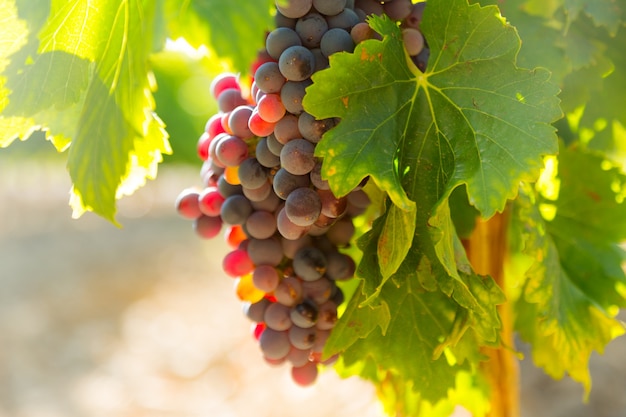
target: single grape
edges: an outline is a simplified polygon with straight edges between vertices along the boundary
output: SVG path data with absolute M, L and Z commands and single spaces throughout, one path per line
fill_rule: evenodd
M 268 328 L 279 331 L 283 331 L 287 330 L 291 328 L 293 324 L 290 317 L 291 308 L 277 302 L 275 303 L 271 303 L 266 309 L 264 315 L 264 321 Z
M 322 251 L 315 247 L 306 247 L 299 250 L 296 254 L 293 260 L 293 268 L 297 276 L 306 281 L 312 281 L 321 278 L 325 273 L 327 266 L 327 261 L 326 257 Z
M 402 31 L 402 36 L 405 48 L 410 56 L 416 56 L 423 50 L 424 46 L 424 38 L 422 34 L 419 30 L 411 28 L 404 28 Z
M 320 214 L 322 209 L 322 202 L 318 193 L 313 189 L 305 187 L 301 187 L 292 191 L 287 198 L 285 204 L 285 213 L 289 219 L 296 225 L 305 227 L 310 226 L 316 221 Z
M 223 223 L 221 217 L 213 217 L 202 215 L 193 221 L 193 227 L 196 233 L 201 237 L 206 239 L 210 239 L 216 237 L 220 233 L 221 229 Z
M 291 348 L 287 331 L 278 331 L 268 328 L 266 328 L 261 334 L 259 341 L 260 347 L 265 357 L 274 360 L 278 360 L 286 357 Z
M 313 302 L 309 300 L 305 299 L 305 300 L 291 308 L 290 315 L 292 321 L 294 325 L 303 328 L 309 328 L 314 327 L 318 318 L 318 309 L 317 305 Z
M 249 273 L 254 270 L 254 265 L 251 259 L 246 251 L 242 249 L 235 249 L 227 254 L 223 259 L 222 264 L 223 269 L 226 274 L 232 277 L 239 277 L 245 275 Z
M 338 52 L 353 52 L 355 45 L 349 32 L 340 28 L 334 28 L 328 30 L 321 39 L 320 48 L 323 54 L 327 57 Z
M 325 18 L 320 13 L 312 12 L 298 19 L 295 30 L 299 36 L 304 47 L 311 49 L 316 48 L 320 46 L 320 42 L 323 36 L 328 29 L 328 24 Z
M 229 112 L 233 110 L 237 107 L 247 104 L 246 100 L 242 97 L 241 90 L 233 88 L 227 88 L 221 92 L 217 98 L 217 102 L 219 110 L 224 113 Z
M 291 114 L 286 114 L 283 118 L 276 123 L 274 131 L 274 138 L 281 144 L 280 149 L 277 149 L 279 157 L 281 149 L 282 151 L 282 146 L 293 139 L 301 138 L 302 136 L 298 127 L 298 116 Z
M 377 34 L 369 25 L 368 23 L 364 22 L 360 22 L 351 29 L 350 34 L 355 45 L 369 39 L 375 39 Z
M 291 375 L 294 382 L 301 386 L 308 386 L 312 385 L 315 381 L 318 375 L 318 371 L 317 364 L 313 362 L 309 362 L 301 367 L 292 367 Z
M 279 121 L 285 115 L 286 111 L 279 94 L 266 94 L 258 100 L 257 107 L 258 112 L 261 117 L 264 120 L 271 123 L 275 123 Z
M 302 298 L 302 288 L 301 281 L 294 277 L 287 277 L 282 279 L 277 287 L 274 292 L 274 296 L 278 302 L 286 306 L 291 307 L 296 305 L 301 302 Z
M 269 33 L 266 39 L 266 49 L 270 56 L 276 60 L 278 60 L 283 51 L 289 47 L 294 46 L 302 45 L 302 42 L 299 36 L 293 29 L 286 27 L 281 27 L 277 24 L 277 28 Z M 295 27 L 295 20 L 294 22 L 294 29 Z
M 326 276 L 333 280 L 344 280 L 352 278 L 356 269 L 355 261 L 349 256 L 340 252 L 334 251 L 335 252 L 326 253 L 327 263 Z
M 175 207 L 177 212 L 181 217 L 192 220 L 196 219 L 202 215 L 199 205 L 199 194 L 197 190 L 192 188 L 187 188 L 182 191 L 178 196 L 175 203 Z
M 272 237 L 277 229 L 275 217 L 273 213 L 266 211 L 260 210 L 252 213 L 248 218 L 245 224 L 246 232 L 252 237 L 258 239 L 264 239 Z
M 290 81 L 302 81 L 308 78 L 312 75 L 315 64 L 315 59 L 310 50 L 303 46 L 291 46 L 284 51 L 281 55 L 278 63 L 280 71 L 285 78 Z M 270 92 L 277 92 L 275 91 L 267 91 Z
M 257 265 L 257 266 L 252 274 L 252 281 L 257 288 L 264 292 L 269 293 L 275 290 L 278 285 L 280 281 L 280 276 L 277 270 L 273 266 L 269 265 Z
M 208 216 L 215 217 L 220 215 L 221 209 L 225 199 L 220 193 L 217 187 L 207 187 L 199 194 L 198 199 L 200 211 L 204 214 Z
M 359 17 L 356 12 L 350 9 L 344 9 L 342 12 L 334 16 L 330 16 L 326 17 L 329 29 L 338 28 L 343 29 L 349 32 L 352 28 L 362 20 Z
M 308 349 L 312 348 L 315 342 L 316 332 L 316 328 L 314 327 L 301 328 L 296 325 L 292 325 L 288 330 L 288 334 L 289 340 L 292 346 L 298 349 Z
M 239 106 L 232 111 L 228 119 L 228 123 L 230 130 L 234 136 L 237 136 L 244 140 L 244 141 L 249 139 L 255 135 L 249 130 L 248 124 L 248 120 L 252 114 L 253 110 L 252 106 L 246 105 L 242 105 L 244 106 Z
M 248 217 L 252 212 L 252 207 L 249 200 L 243 195 L 236 194 L 226 198 L 221 207 L 220 212 L 220 216 L 225 223 L 232 225 L 239 224 L 239 225 L 244 224 Z
M 337 314 L 337 306 L 334 301 L 329 300 L 319 305 L 318 320 L 316 324 L 316 328 L 322 330 L 328 330 L 332 329 L 335 325 L 338 319 Z
M 239 166 L 248 156 L 248 147 L 245 141 L 236 136 L 226 135 L 215 139 L 217 142 L 215 150 L 215 156 L 220 162 L 226 166 Z
M 238 172 L 240 183 L 242 187 L 253 188 L 258 188 L 268 181 L 268 170 L 260 164 L 256 158 L 248 158 L 240 164 Z
M 280 70 L 278 63 L 274 62 L 267 62 L 259 67 L 254 75 L 256 85 L 261 92 L 268 93 L 279 93 L 286 81 Z
M 304 139 L 293 139 L 285 144 L 281 151 L 280 157 L 281 165 L 285 170 L 294 175 L 306 175 L 310 173 L 317 161 L 314 155 L 315 145 Z

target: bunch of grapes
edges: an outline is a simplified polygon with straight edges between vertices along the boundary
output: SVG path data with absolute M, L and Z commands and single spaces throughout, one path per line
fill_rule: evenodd
M 267 35 L 265 50 L 261 51 L 252 67 L 253 78 L 246 81 L 231 73 L 222 74 L 212 81 L 211 93 L 218 103 L 219 112 L 209 119 L 197 144 L 198 154 L 204 162 L 201 171 L 204 189 L 183 189 L 175 204 L 180 215 L 193 221 L 195 231 L 203 238 L 214 238 L 226 225 L 226 239 L 232 249 L 223 260 L 224 272 L 235 279 L 237 297 L 243 301 L 245 314 L 253 323 L 253 334 L 258 340 L 263 357 L 271 364 L 290 363 L 294 381 L 301 385 L 312 384 L 316 379 L 324 345 L 337 320 L 337 308 L 344 300 L 344 294 L 336 282 L 352 278 L 355 271 L 355 261 L 341 250 L 349 245 L 355 231 L 353 220 L 367 209 L 370 200 L 362 189 L 367 179 L 346 196 L 336 197 L 321 175 L 322 160 L 315 156 L 315 147 L 325 133 L 340 121 L 334 118 L 319 120 L 303 110 L 302 101 L 314 73 L 327 67 L 332 54 L 344 51 L 352 52 L 357 43 L 377 36 L 365 21 L 367 15 L 385 13 L 402 24 L 407 51 L 419 68 L 425 66 L 424 40 L 418 29 L 424 2 L 413 5 L 410 0 L 395 0 L 382 3 L 372 0 L 291 0 L 285 4 L 277 2 L 276 28 Z

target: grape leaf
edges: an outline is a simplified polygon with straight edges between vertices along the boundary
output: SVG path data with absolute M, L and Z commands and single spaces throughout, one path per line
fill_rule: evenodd
M 40 34 L 39 59 L 49 56 L 59 59 L 65 57 L 65 66 L 51 67 L 44 75 L 49 79 L 60 80 L 47 87 L 52 91 L 57 87 L 62 91 L 61 98 L 52 94 L 53 105 L 64 105 L 67 97 L 76 100 L 85 83 L 83 77 L 71 77 L 71 72 L 81 61 L 77 57 L 95 64 L 82 105 L 82 110 L 68 156 L 68 165 L 74 186 L 71 201 L 75 217 L 90 209 L 115 223 L 115 199 L 129 193 L 156 175 L 156 166 L 162 159 L 162 154 L 170 151 L 163 125 L 153 111 L 154 103 L 151 92 L 154 88 L 149 72 L 148 59 L 152 46 L 152 37 L 156 6 L 151 2 L 132 1 L 119 3 L 106 0 L 94 1 L 52 1 L 50 16 Z M 63 90 L 63 71 L 68 80 Z M 24 89 L 32 86 L 32 82 L 25 81 Z M 34 98 L 27 96 L 29 102 Z
M 455 318 L 456 304 L 440 292 L 425 292 L 416 280 L 408 280 L 400 286 L 389 285 L 384 286 L 380 297 L 387 301 L 375 310 L 368 306 L 358 307 L 365 299 L 363 294 L 351 300 L 348 309 L 334 330 L 325 352 L 329 355 L 342 351 L 343 360 L 348 364 L 370 357 L 382 370 L 391 371 L 405 381 L 412 381 L 416 390 L 428 400 L 435 401 L 446 396 L 446 392 L 453 382 L 458 367 L 451 367 L 445 357 L 432 358 L 441 338 L 447 338 Z M 388 325 L 381 329 L 380 320 L 388 321 Z M 335 336 L 347 333 L 351 339 Z
M 60 51 L 51 51 L 36 56 L 33 63 L 20 69 L 20 73 L 11 75 L 7 86 L 11 91 L 9 104 L 5 110 L 5 114 L 32 115 L 47 109 L 54 108 L 61 110 L 79 102 L 88 84 L 90 62 L 75 55 Z M 65 71 L 54 71 L 53 68 L 63 68 Z
M 624 332 L 624 327 L 614 317 L 618 308 L 626 306 L 625 292 L 619 288 L 626 288 L 626 276 L 621 267 L 625 253 L 617 244 L 626 237 L 626 218 L 623 200 L 626 177 L 615 168 L 606 169 L 606 161 L 601 156 L 575 149 L 562 149 L 559 157 L 558 178 L 560 191 L 557 200 L 539 200 L 546 213 L 555 213 L 553 219 L 545 221 L 529 197 L 519 198 L 516 211 L 525 231 L 526 254 L 537 260 L 529 271 L 523 295 L 516 306 L 518 317 L 516 325 L 523 338 L 532 343 L 534 361 L 554 378 L 561 378 L 566 371 L 573 379 L 582 383 L 587 393 L 591 384 L 587 364 L 593 349 L 601 353 L 608 342 Z M 585 172 L 585 178 L 581 181 L 580 172 Z
M 470 6 L 463 0 L 449 2 L 431 1 L 426 8 L 422 28 L 431 50 L 428 68 L 422 75 L 413 65 L 409 66 L 398 28 L 390 20 L 372 19 L 372 25 L 385 36 L 382 41 L 371 40 L 360 43 L 352 54 L 340 53 L 332 56 L 330 68 L 315 74 L 303 103 L 307 111 L 319 118 L 341 117 L 341 123 L 326 134 L 315 150 L 324 160 L 324 172 L 335 192 L 343 196 L 368 175 L 383 189 L 387 191 L 396 205 L 407 210 L 413 206 L 400 184 L 401 173 L 394 162 L 405 141 L 412 140 L 416 142 L 437 141 L 442 148 L 451 147 L 455 162 L 449 172 L 447 182 L 440 185 L 448 191 L 465 182 L 470 200 L 485 217 L 502 210 L 507 199 L 514 197 L 520 180 L 533 180 L 538 174 L 542 155 L 556 152 L 556 137 L 550 123 L 560 117 L 556 87 L 548 81 L 549 73 L 542 69 L 525 70 L 515 67 L 515 57 L 521 43 L 514 30 L 501 20 L 495 7 Z M 464 19 L 454 18 L 463 14 Z
M 182 3 L 176 0 L 166 0 L 165 5 L 165 11 L 168 17 L 168 27 L 171 38 L 184 37 L 192 46 L 197 47 L 209 45 L 221 59 L 232 60 L 233 67 L 242 72 L 246 73 L 257 54 L 264 46 L 265 32 L 271 28 L 273 24 L 270 12 L 274 0 L 241 1 L 219 0 L 189 0 Z
M 591 17 L 597 25 L 605 26 L 613 36 L 621 24 L 622 15 L 626 8 L 624 2 L 613 0 L 564 0 L 564 6 L 570 20 L 574 20 L 583 12 Z
M 330 355 L 341 352 L 344 361 L 349 365 L 371 358 L 381 372 L 391 372 L 396 379 L 412 387 L 423 399 L 432 403 L 446 397 L 447 390 L 453 387 L 455 375 L 462 369 L 468 370 L 470 365 L 481 357 L 477 347 L 483 342 L 479 333 L 467 331 L 474 325 L 474 332 L 479 326 L 479 322 L 491 322 L 461 307 L 455 301 L 439 291 L 429 292 L 421 287 L 420 280 L 410 276 L 405 280 L 398 276 L 383 287 L 380 294 L 378 306 L 364 305 L 367 297 L 361 290 L 357 290 L 356 296 L 351 299 L 345 313 L 334 329 L 326 347 L 325 354 Z M 474 276 L 468 278 L 474 291 L 485 305 L 493 305 L 493 301 L 501 301 L 500 290 L 489 286 L 494 282 Z M 419 274 L 431 274 L 426 262 Z M 497 316 L 495 307 L 491 314 Z
M 559 116 L 555 87 L 547 81 L 547 73 L 541 70 L 527 71 L 513 66 L 520 39 L 497 17 L 496 8 L 469 7 L 464 1 L 445 3 L 430 1 L 424 19 L 426 37 L 433 37 L 430 66 L 423 75 L 409 63 L 396 26 L 387 20 L 371 19 L 371 25 L 384 36 L 382 41 L 367 41 L 357 47 L 354 54 L 343 53 L 332 55 L 330 69 L 318 73 L 304 100 L 305 108 L 319 118 L 338 117 L 342 119 L 338 126 L 326 134 L 318 146 L 320 156 L 324 157 L 324 173 L 336 193 L 345 195 L 367 175 L 384 191 L 399 209 L 410 209 L 416 216 L 414 235 L 406 256 L 394 275 L 386 279 L 381 271 L 379 244 L 390 214 L 386 211 L 358 243 L 364 254 L 357 274 L 363 281 L 361 290 L 352 300 L 346 316 L 342 317 L 329 342 L 329 353 L 343 352 L 348 361 L 356 362 L 365 355 L 430 401 L 443 397 L 452 379 L 427 379 L 423 375 L 453 375 L 468 364 L 475 364 L 480 360 L 479 345 L 498 345 L 500 321 L 495 306 L 504 301 L 503 294 L 492 279 L 475 275 L 464 257 L 449 210 L 448 198 L 454 189 L 466 183 L 471 202 L 486 215 L 501 209 L 507 198 L 514 196 L 518 180 L 536 176 L 524 174 L 541 166 L 541 155 L 557 151 L 554 130 L 547 124 Z M 464 48 L 452 42 L 444 45 L 436 37 L 467 40 Z M 452 366 L 441 355 L 446 352 L 453 353 L 459 363 Z M 403 236 L 403 242 L 394 242 L 405 251 L 410 241 Z M 511 114 L 522 111 L 524 119 L 511 118 Z M 407 365 L 409 355 L 416 366 Z M 442 29 L 437 33 L 431 28 L 437 25 Z M 422 314 L 426 323 L 416 322 Z M 480 36 L 488 31 L 495 37 Z

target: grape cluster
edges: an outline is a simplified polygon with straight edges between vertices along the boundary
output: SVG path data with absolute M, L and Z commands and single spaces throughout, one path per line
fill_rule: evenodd
M 209 118 L 197 145 L 199 157 L 204 161 L 201 171 L 204 189 L 183 189 L 175 204 L 180 215 L 193 221 L 195 231 L 203 238 L 214 238 L 226 224 L 226 238 L 232 249 L 221 263 L 226 274 L 234 278 L 237 296 L 244 302 L 244 312 L 253 323 L 253 333 L 258 340 L 264 359 L 271 364 L 290 363 L 294 381 L 302 386 L 315 382 L 324 345 L 337 320 L 337 307 L 344 301 L 344 294 L 336 282 L 351 279 L 355 271 L 355 261 L 341 250 L 349 244 L 355 231 L 353 219 L 367 209 L 369 198 L 362 189 L 367 179 L 346 196 L 336 197 L 321 175 L 321 159 L 315 156 L 315 147 L 325 133 L 340 121 L 334 118 L 319 120 L 303 110 L 302 101 L 314 73 L 327 67 L 332 54 L 343 51 L 351 52 L 357 43 L 377 36 L 365 21 L 366 15 L 385 13 L 401 23 L 407 50 L 419 67 L 424 58 L 424 40 L 419 31 L 423 3 L 412 4 L 411 0 L 395 0 L 382 3 L 372 0 L 293 0 L 276 4 L 276 28 L 266 36 L 266 46 L 252 66 L 253 79 L 246 80 L 228 72 L 213 79 L 210 92 L 217 101 L 219 112 Z

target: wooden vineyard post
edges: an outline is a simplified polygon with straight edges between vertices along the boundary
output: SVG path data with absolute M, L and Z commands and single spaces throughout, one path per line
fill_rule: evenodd
M 510 301 L 498 306 L 498 310 L 502 323 L 501 337 L 503 348 L 483 348 L 483 352 L 489 359 L 481 364 L 481 368 L 491 388 L 491 410 L 487 416 L 492 417 L 520 417 L 519 396 L 519 368 L 517 358 L 512 349 L 514 345 L 513 334 L 513 320 Z M 463 241 L 470 262 L 477 273 L 483 275 L 490 275 L 506 294 L 506 285 L 504 273 L 504 266 L 508 256 L 507 245 L 508 211 L 497 214 L 487 220 L 479 219 L 471 236 Z

